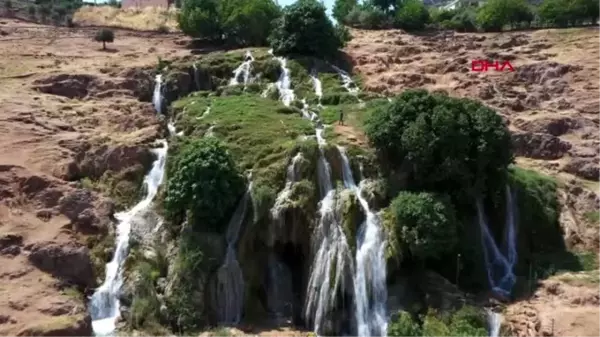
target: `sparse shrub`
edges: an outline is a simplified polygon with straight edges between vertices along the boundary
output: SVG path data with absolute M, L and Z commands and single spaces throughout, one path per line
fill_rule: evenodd
M 162 34 L 166 34 L 170 32 L 169 28 L 166 25 L 162 24 L 158 26 L 157 31 L 157 32 Z
M 333 7 L 332 11 L 333 17 L 337 20 L 338 24 L 346 23 L 345 21 L 348 15 L 353 9 L 357 7 L 358 1 L 356 0 L 336 0 Z
M 104 29 L 100 29 L 96 34 L 95 33 L 94 40 L 98 42 L 102 42 L 103 46 L 103 50 L 106 50 L 106 43 L 112 43 L 114 40 L 114 33 L 113 31 L 109 29 L 103 28 Z
M 388 331 L 388 336 L 422 336 L 421 329 L 418 323 L 412 318 L 411 314 L 405 311 L 401 311 L 396 317 L 391 320 Z
M 36 7 L 33 5 L 29 5 L 28 8 L 28 14 L 31 18 L 35 18 L 36 14 Z

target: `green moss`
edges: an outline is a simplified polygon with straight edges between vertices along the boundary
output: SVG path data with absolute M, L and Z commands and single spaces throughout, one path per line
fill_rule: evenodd
M 99 192 L 109 197 L 115 202 L 115 206 L 117 210 L 123 210 L 132 206 L 141 198 L 143 181 L 145 174 L 144 168 L 141 164 L 137 164 L 117 172 L 111 170 L 105 171 L 99 179 L 95 180 L 86 177 L 81 180 L 82 187 Z
M 74 315 L 66 315 L 56 316 L 39 321 L 32 322 L 32 324 L 27 326 L 19 332 L 20 335 L 27 336 L 52 336 L 63 335 L 67 333 L 81 325 L 81 322 L 85 322 L 85 318 L 83 314 L 78 314 Z
M 87 246 L 90 251 L 90 257 L 94 271 L 94 274 L 99 285 L 105 277 L 106 263 L 110 262 L 115 248 L 115 237 L 113 233 L 108 232 L 103 234 L 87 237 Z
M 391 212 L 389 208 L 384 208 L 381 213 L 382 224 L 386 234 L 386 249 L 385 251 L 386 263 L 389 269 L 392 270 L 398 267 L 402 261 L 403 256 L 402 255 L 403 249 L 401 241 L 396 234 L 396 220 L 393 212 Z
M 314 129 L 310 122 L 304 119 L 298 114 L 288 114 L 280 113 L 282 105 L 269 99 L 251 95 L 244 94 L 239 96 L 204 98 L 189 97 L 176 102 L 175 106 L 186 111 L 179 116 L 176 124 L 192 137 L 197 137 L 203 134 L 213 124 L 218 126 L 214 128 L 215 136 L 225 141 L 230 149 L 241 170 L 253 170 L 253 181 L 257 184 L 271 187 L 275 190 L 280 190 L 285 180 L 285 169 L 288 159 L 294 153 L 302 135 L 313 135 Z M 210 112 L 201 119 L 196 118 L 203 115 L 208 105 L 212 106 Z
M 586 220 L 588 222 L 593 225 L 598 225 L 598 224 L 600 221 L 600 212 L 598 211 L 592 211 L 584 213 L 584 217 Z
M 362 214 L 362 209 L 355 193 L 346 189 L 337 194 L 339 195 L 338 203 L 340 204 L 340 212 L 342 220 L 342 226 L 348 244 L 354 256 L 356 249 L 356 235 L 359 227 L 364 219 L 364 214 Z

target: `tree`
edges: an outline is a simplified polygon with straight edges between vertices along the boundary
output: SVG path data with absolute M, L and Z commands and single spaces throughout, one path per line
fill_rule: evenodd
M 39 7 L 39 11 L 40 17 L 43 21 L 46 21 L 47 17 L 51 14 L 52 10 L 52 7 L 48 4 L 43 4 Z
M 217 0 L 185 0 L 181 9 L 178 15 L 178 22 L 181 29 L 184 33 L 193 37 L 201 38 L 205 38 L 209 40 L 217 40 L 221 39 L 223 34 L 218 7 L 219 6 Z
M 224 31 L 227 39 L 239 45 L 251 45 L 258 46 L 267 44 L 267 38 L 272 30 L 273 22 L 280 14 L 280 8 L 271 0 L 230 0 L 221 2 L 221 13 Z
M 401 311 L 396 318 L 391 320 L 388 332 L 388 336 L 422 336 L 422 332 L 420 327 L 418 323 L 412 318 L 411 314 L 405 311 Z
M 453 197 L 453 201 L 472 202 L 474 197 L 480 196 L 488 190 L 503 185 L 507 178 L 507 167 L 513 160 L 511 136 L 501 117 L 493 110 L 476 101 L 454 98 L 441 94 L 431 94 L 424 90 L 407 90 L 389 104 L 377 108 L 366 120 L 365 131 L 370 141 L 393 170 L 401 170 L 408 175 L 409 187 L 413 190 L 427 190 L 448 193 Z
M 337 21 L 339 25 L 345 23 L 346 18 L 353 9 L 357 7 L 358 0 L 336 0 L 333 7 L 332 11 L 332 15 Z
M 238 172 L 235 164 L 226 146 L 215 137 L 204 137 L 185 144 L 172 158 L 167 169 L 168 178 L 164 205 L 167 217 L 171 219 L 177 219 L 187 214 L 188 220 L 192 228 L 215 229 L 231 211 L 239 197 L 243 193 L 244 181 Z
M 422 1 L 418 0 L 407 0 L 402 2 L 402 4 L 399 8 L 396 13 L 396 24 L 397 26 L 406 30 L 419 30 L 423 29 L 430 19 L 429 12 Z
M 269 38 L 270 44 L 276 54 L 295 54 L 326 58 L 333 58 L 342 44 L 335 32 L 333 24 L 326 15 L 326 10 L 323 4 L 315 0 L 300 0 L 283 9 L 283 15 L 277 19 L 273 30 Z
M 477 17 L 477 21 L 482 28 L 486 31 L 501 31 L 504 26 L 509 24 L 516 28 L 522 23 L 526 23 L 528 25 L 533 19 L 533 14 L 528 4 L 525 0 L 490 0 L 483 5 L 479 10 Z
M 452 251 L 457 243 L 457 222 L 454 210 L 448 198 L 429 193 L 400 192 L 392 202 L 390 208 L 395 220 L 396 235 L 408 249 L 413 257 L 418 259 L 439 258 Z
M 386 28 L 389 22 L 388 17 L 380 8 L 369 4 L 362 4 L 350 10 L 350 13 L 346 17 L 345 21 L 348 25 L 361 28 L 368 29 L 377 29 Z
M 108 43 L 112 43 L 114 40 L 114 33 L 112 30 L 108 29 L 100 29 L 96 34 L 94 38 L 94 40 L 98 42 L 102 42 L 104 51 L 106 48 L 105 44 L 108 42 Z
M 28 8 L 28 14 L 31 18 L 35 18 L 36 14 L 36 9 L 34 5 L 29 5 Z
M 12 1 L 10 0 L 5 0 L 4 5 L 4 7 L 6 15 L 10 16 L 12 13 Z

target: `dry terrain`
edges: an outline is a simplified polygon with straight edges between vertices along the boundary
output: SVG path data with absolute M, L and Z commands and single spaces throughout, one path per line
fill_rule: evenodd
M 352 39 L 345 50 L 354 65 L 354 72 L 362 75 L 364 89 L 391 95 L 409 88 L 422 88 L 444 91 L 453 96 L 477 99 L 498 110 L 509 124 L 516 147 L 518 164 L 549 174 L 560 182 L 561 220 L 566 242 L 570 248 L 598 253 L 598 224 L 599 128 L 599 27 L 486 34 L 439 33 L 428 36 L 413 36 L 398 30 L 378 31 L 352 30 Z M 510 305 L 506 319 L 513 335 L 525 336 L 556 335 L 599 336 L 600 310 L 598 306 L 598 270 L 565 275 L 543 282 L 532 298 Z M 471 60 L 509 61 L 514 70 L 479 72 L 471 71 Z
M 0 18 L 0 202 L 0 335 L 84 335 L 92 332 L 81 289 L 89 293 L 95 282 L 86 239 L 112 230 L 114 203 L 101 194 L 82 188 L 81 177 L 99 178 L 107 171 L 122 171 L 140 164 L 147 167 L 149 160 L 148 145 L 164 132 L 150 102 L 157 58 L 188 57 L 186 38 L 180 35 L 115 30 L 115 41 L 103 52 L 100 44 L 90 40 L 95 30 L 81 28 L 56 28 Z M 597 225 L 583 221 L 583 213 L 597 211 L 598 139 L 598 30 L 591 29 L 490 35 L 457 34 L 448 36 L 416 37 L 397 31 L 377 32 L 355 31 L 347 50 L 355 64 L 355 71 L 364 75 L 365 90 L 393 93 L 412 87 L 447 90 L 452 95 L 475 97 L 497 108 L 510 121 L 518 146 L 519 162 L 559 176 L 564 181 L 562 218 L 567 240 L 574 246 L 597 250 Z M 598 303 L 583 296 L 577 285 L 560 285 L 562 295 L 558 300 L 570 303 L 569 315 L 556 310 L 545 312 L 546 308 L 560 306 L 541 287 L 538 296 L 527 303 L 546 326 L 549 317 L 564 317 L 559 329 L 564 334 L 597 334 L 597 330 L 570 330 L 570 320 L 587 328 L 594 316 L 598 319 Z M 515 73 L 470 73 L 470 59 L 510 58 Z M 110 25 L 107 20 L 141 29 L 153 29 L 161 19 L 143 19 L 144 27 L 109 17 L 92 23 L 92 10 L 79 15 L 79 23 Z M 343 127 L 347 133 L 357 132 Z

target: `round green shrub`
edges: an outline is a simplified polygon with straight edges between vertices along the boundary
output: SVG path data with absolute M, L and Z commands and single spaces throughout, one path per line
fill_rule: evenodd
M 451 195 L 455 201 L 463 199 L 472 201 L 474 196 L 482 195 L 489 189 L 495 189 L 506 181 L 508 165 L 513 162 L 512 144 L 510 134 L 501 117 L 493 110 L 476 101 L 451 97 L 441 94 L 431 94 L 424 90 L 407 90 L 390 103 L 377 108 L 366 121 L 366 133 L 370 141 L 393 170 L 399 170 L 408 175 L 406 180 L 411 190 L 442 191 Z
M 402 192 L 391 202 L 390 209 L 394 217 L 396 236 L 408 249 L 413 257 L 424 259 L 441 257 L 445 254 L 453 250 L 457 242 L 457 222 L 455 213 L 448 199 L 434 194 L 422 192 L 423 193 Z
M 214 137 L 205 137 L 184 144 L 180 150 L 171 160 L 173 161 L 168 167 L 167 174 L 168 178 L 164 206 L 167 217 L 176 219 L 187 213 L 193 229 L 215 229 L 230 212 L 243 191 L 244 187 L 244 180 L 238 172 L 235 163 L 225 145 Z

